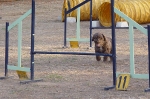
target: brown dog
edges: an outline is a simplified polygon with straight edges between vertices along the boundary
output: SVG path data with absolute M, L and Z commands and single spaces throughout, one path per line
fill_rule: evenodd
M 99 53 L 112 54 L 112 39 L 104 36 L 104 34 L 99 33 L 95 33 L 92 38 L 92 42 L 93 40 L 95 44 L 95 53 Z M 101 57 L 96 55 L 96 60 L 99 61 L 101 60 Z M 104 56 L 104 57 L 103 61 L 107 61 L 107 60 L 109 56 Z M 110 57 L 110 61 L 112 61 L 112 57 Z

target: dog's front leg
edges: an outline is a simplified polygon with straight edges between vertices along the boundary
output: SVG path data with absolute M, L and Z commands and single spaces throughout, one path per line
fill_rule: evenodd
M 107 61 L 108 57 L 109 56 L 104 56 L 104 61 L 103 59 L 104 62 Z
M 96 60 L 99 61 L 101 60 L 101 57 L 100 56 L 96 56 Z
M 107 54 L 109 54 L 109 50 L 110 49 L 106 48 L 104 53 Z M 103 62 L 104 60 L 104 62 L 108 60 L 108 56 L 104 56 Z
M 108 59 L 108 57 L 110 57 L 110 61 L 112 61 L 112 57 L 110 56 L 104 56 L 104 61 L 107 61 Z M 107 49 L 106 50 L 104 53 L 106 54 L 110 54 L 111 52 L 111 50 Z

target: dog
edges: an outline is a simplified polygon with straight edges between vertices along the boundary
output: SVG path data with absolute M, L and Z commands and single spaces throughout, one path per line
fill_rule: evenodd
M 108 37 L 105 37 L 105 35 L 101 33 L 95 33 L 92 38 L 92 42 L 93 40 L 95 44 L 95 53 L 101 53 L 108 54 L 112 54 L 112 39 Z M 108 59 L 108 57 L 110 57 L 110 61 L 112 61 L 112 57 L 110 56 L 104 56 L 103 61 L 107 61 Z M 101 60 L 101 57 L 97 55 L 96 56 L 96 60 L 99 61 Z

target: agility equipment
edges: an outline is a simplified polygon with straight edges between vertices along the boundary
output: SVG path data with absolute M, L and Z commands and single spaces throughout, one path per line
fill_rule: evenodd
M 89 21 L 90 19 L 90 3 L 86 3 L 86 4 L 80 7 L 80 16 L 81 14 L 80 20 L 83 21 Z M 92 16 L 92 20 L 98 20 L 98 16 L 97 12 L 100 5 L 104 2 L 110 2 L 110 0 L 92 0 L 92 5 L 93 3 L 92 7 L 93 5 L 92 10 L 92 14 L 93 12 Z M 84 1 L 86 0 L 64 0 L 62 11 L 62 21 L 64 21 L 64 14 L 65 16 L 64 12 L 65 8 L 68 10 L 69 10 L 68 3 L 69 1 L 70 7 L 71 8 L 72 8 Z M 71 12 L 66 16 L 69 17 L 77 17 L 77 10 L 75 10 Z
M 79 44 L 78 41 L 70 41 L 70 47 L 73 48 L 79 48 Z
M 8 21 L 7 23 L 6 21 L 6 36 L 5 51 L 5 61 L 6 59 L 5 64 L 5 68 L 6 72 L 5 70 L 5 76 L 7 76 L 7 71 L 8 69 L 13 70 L 18 70 L 23 71 L 30 72 L 30 68 L 25 67 L 21 67 L 21 61 L 22 47 L 22 24 L 23 18 L 24 20 L 27 16 L 31 15 L 31 9 L 29 10 L 23 15 L 11 24 L 9 25 Z M 18 62 L 17 66 L 11 65 L 8 64 L 9 57 L 8 59 L 9 56 L 8 54 L 9 48 L 9 32 L 12 28 L 16 26 L 17 24 L 18 28 Z
M 140 24 L 150 23 L 150 1 L 148 0 L 132 0 L 130 1 L 116 1 L 114 5 L 114 7 L 121 11 L 122 12 L 135 21 Z M 111 25 L 111 3 L 109 2 L 105 2 L 99 6 L 98 11 L 98 18 L 101 24 L 106 27 L 110 27 Z M 125 21 L 124 18 L 120 17 L 119 15 L 115 13 L 115 25 L 118 22 Z
M 67 17 L 67 22 L 70 23 L 75 23 L 76 22 L 76 18 L 74 17 Z
M 77 17 L 76 30 L 76 37 L 74 38 L 66 38 L 64 35 L 65 38 L 64 39 L 65 41 L 69 41 L 70 42 L 70 46 L 71 44 L 71 42 L 77 42 L 78 44 L 77 45 L 78 47 L 79 42 L 90 42 L 90 39 L 88 38 L 81 38 L 80 27 L 80 7 L 78 7 L 77 10 Z M 66 24 L 64 25 L 67 26 L 67 22 L 63 22 Z M 67 13 L 67 11 L 63 12 L 66 13 Z M 63 45 L 66 46 L 66 44 Z M 66 20 L 68 17 L 66 19 L 66 17 L 65 15 Z M 70 8 L 70 10 L 71 10 L 71 9 Z M 67 27 L 65 27 L 65 28 L 66 28 Z M 73 46 L 71 46 L 71 47 L 72 47 Z
M 29 78 L 28 77 L 27 72 L 24 71 L 20 71 L 18 70 L 16 71 L 20 80 L 28 80 Z
M 112 72 L 113 80 L 113 85 L 111 87 L 107 87 L 103 89 L 107 90 L 111 89 L 116 88 L 116 48 L 115 31 L 115 26 L 114 21 L 115 23 L 114 17 L 115 19 L 114 12 L 121 16 L 122 17 L 128 22 L 129 22 L 130 41 L 130 65 L 132 72 L 131 70 L 130 76 L 134 78 L 141 77 L 141 78 L 145 77 L 146 79 L 148 76 L 149 82 L 149 88 L 144 91 L 146 92 L 150 91 L 150 62 L 149 65 L 149 74 L 146 74 L 147 76 L 140 74 L 135 74 L 133 70 L 134 70 L 134 47 L 133 30 L 134 28 L 132 27 L 135 27 L 145 34 L 148 35 L 148 49 L 150 46 L 150 25 L 148 25 L 148 32 L 145 28 L 138 24 L 119 10 L 115 8 L 114 7 L 114 0 L 111 0 L 111 12 L 112 18 L 111 16 L 112 25 L 111 29 L 112 29 L 112 46 L 113 51 L 112 54 L 102 54 L 94 53 L 76 52 L 55 52 L 39 51 L 35 51 L 34 46 L 35 28 L 35 0 L 32 0 L 32 14 L 31 21 L 31 49 L 30 53 L 31 57 L 30 65 L 30 69 L 26 69 L 29 70 L 30 70 L 30 79 L 26 81 L 22 81 L 21 83 L 25 83 L 37 81 L 41 81 L 39 80 L 35 80 L 34 77 L 34 55 L 37 54 L 56 54 L 73 55 L 96 55 L 107 56 L 111 56 L 113 59 L 113 74 Z M 7 62 L 8 56 L 8 50 L 9 46 L 8 42 L 9 38 L 9 34 L 8 29 L 10 28 L 8 23 L 6 23 L 6 47 L 5 56 L 6 54 L 5 61 L 5 77 L 7 77 L 8 71 L 8 60 Z M 92 0 L 85 0 L 77 6 L 67 11 L 64 12 L 66 12 L 65 14 L 64 31 L 65 37 L 66 35 L 66 15 L 68 14 L 79 7 Z M 90 17 L 90 33 L 92 29 L 92 27 L 91 29 L 92 23 L 92 17 Z M 149 54 L 149 63 L 150 61 L 150 49 L 148 50 Z M 92 8 L 92 2 L 90 2 L 90 8 Z M 23 67 L 22 67 L 18 67 L 19 71 L 21 69 L 21 71 Z M 21 39 L 19 39 L 19 42 L 21 42 Z M 19 57 L 21 55 L 19 51 Z M 90 14 L 92 11 L 93 10 L 90 10 Z M 91 35 L 89 36 L 91 37 Z M 91 42 L 91 38 L 90 39 Z M 20 64 L 19 66 L 21 66 Z
M 22 67 L 21 64 L 22 47 L 22 21 L 27 17 L 30 15 L 32 16 L 31 19 L 32 20 L 31 25 L 31 31 L 34 32 L 35 12 L 35 1 L 33 0 L 32 3 L 32 9 L 29 10 L 15 21 L 11 24 L 8 23 L 10 22 L 6 22 L 6 29 L 5 44 L 5 73 L 4 77 L 0 77 L 0 79 L 4 79 L 9 78 L 8 75 L 8 70 L 14 70 L 16 71 L 18 75 L 20 80 L 24 79 L 29 80 L 27 75 L 26 72 L 30 72 L 32 75 L 33 71 L 32 73 L 31 70 L 33 67 Z M 16 26 L 18 26 L 18 64 L 16 65 L 12 65 L 8 63 L 9 61 L 9 31 Z M 41 81 L 41 79 L 39 80 L 31 80 L 34 81 Z
M 12 24 L 10 28 L 8 21 L 7 23 L 6 21 L 6 45 L 5 49 L 6 47 L 5 54 L 5 77 L 0 78 L 2 79 L 8 78 L 8 69 L 14 70 L 18 71 L 16 70 L 22 71 L 26 71 L 30 72 L 30 78 L 28 80 L 20 81 L 21 84 L 26 83 L 40 81 L 43 79 L 34 79 L 34 55 L 37 54 L 57 54 L 72 55 L 95 55 L 108 56 L 112 56 L 113 58 L 112 54 L 103 54 L 95 53 L 79 52 L 53 52 L 39 51 L 35 51 L 34 48 L 34 44 L 35 28 L 35 0 L 32 0 L 32 8 L 33 9 L 29 10 L 31 14 L 31 48 L 30 55 L 31 59 L 30 64 L 30 68 L 21 67 L 21 57 L 20 57 L 18 61 L 20 62 L 18 66 L 12 66 L 8 65 L 8 59 L 9 55 L 8 57 L 9 43 L 9 29 L 16 25 L 18 21 L 14 23 L 13 22 L 13 26 Z M 92 0 L 86 0 L 84 1 L 80 4 L 72 9 L 68 10 L 65 15 L 68 13 L 69 13 L 81 6 L 90 1 Z M 18 40 L 20 47 L 17 48 L 21 48 L 21 46 L 22 39 L 17 38 L 19 39 Z M 20 50 L 19 52 L 18 50 L 18 55 L 21 56 L 21 49 Z M 66 27 L 66 16 L 65 18 L 64 27 Z M 24 20 L 24 16 L 21 16 L 21 20 L 23 18 Z M 65 32 L 66 32 L 66 28 L 64 28 L 64 32 Z M 19 27 L 23 25 L 18 24 L 20 25 Z M 91 1 L 90 4 L 91 5 L 92 5 Z M 20 30 L 23 28 L 18 29 Z M 20 35 L 19 37 L 21 38 Z M 67 33 L 65 33 L 63 33 L 65 34 Z M 20 24 L 20 21 L 19 22 Z M 22 24 L 22 21 L 21 22 Z
M 128 27 L 128 22 L 124 21 L 125 22 L 118 22 L 116 23 L 116 27 Z

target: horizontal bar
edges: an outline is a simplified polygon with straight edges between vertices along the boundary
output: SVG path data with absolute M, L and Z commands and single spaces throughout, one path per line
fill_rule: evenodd
M 38 51 L 34 51 L 33 54 L 60 54 L 73 55 L 93 55 L 106 56 L 112 56 L 112 54 L 108 54 L 98 53 L 92 53 L 78 52 L 50 52 Z
M 116 73 L 117 78 L 119 74 L 130 74 L 131 75 L 131 79 L 132 78 L 145 79 L 149 79 L 149 75 L 147 74 L 137 74 L 125 73 Z
M 111 27 L 93 27 L 90 29 L 111 29 Z M 129 29 L 129 27 L 115 27 L 115 29 Z M 136 29 L 138 28 L 134 27 L 132 28 Z M 147 27 L 143 27 L 146 29 L 147 29 Z
M 149 75 L 147 74 L 132 74 L 131 76 L 132 78 L 145 79 L 149 79 Z
M 23 71 L 30 72 L 30 68 L 24 67 L 20 67 L 11 65 L 7 65 L 8 67 L 8 69 L 13 70 L 18 70 Z
M 67 38 L 67 41 L 77 41 L 82 42 L 86 42 L 90 41 L 90 39 L 82 38 L 78 39 L 76 38 Z

